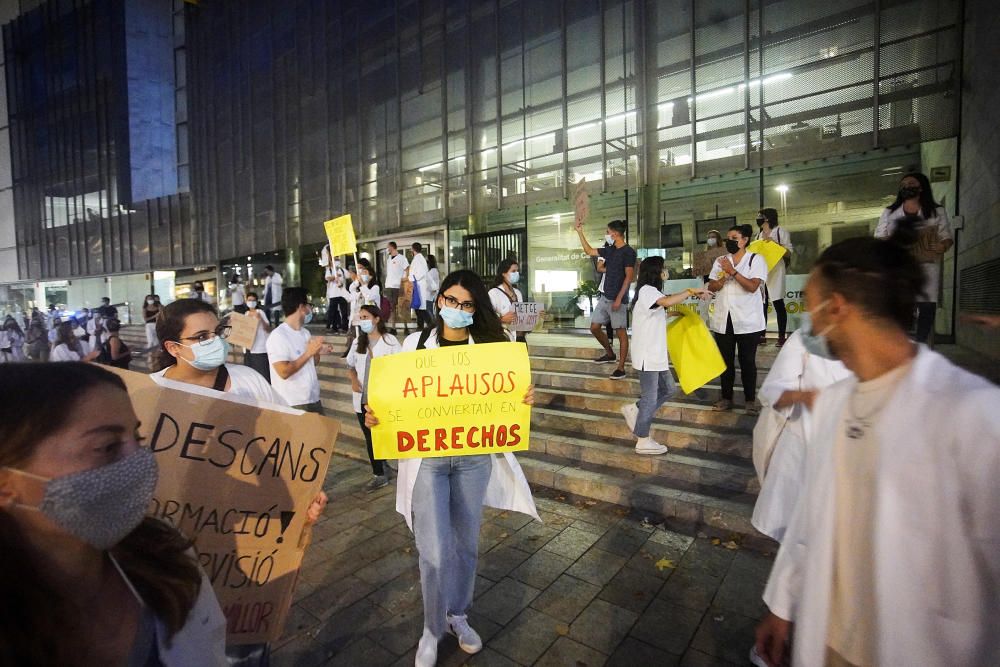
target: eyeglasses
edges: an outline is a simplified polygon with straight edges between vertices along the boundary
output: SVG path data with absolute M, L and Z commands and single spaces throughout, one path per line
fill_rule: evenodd
M 194 336 L 180 338 L 181 341 L 186 340 L 192 341 L 196 344 L 203 345 L 208 343 L 216 337 L 222 338 L 224 340 L 230 336 L 231 332 L 231 326 L 227 324 L 220 324 L 214 332 L 202 332 Z
M 460 302 L 450 295 L 443 295 L 444 304 L 448 307 L 454 308 L 458 308 L 467 313 L 474 313 L 476 309 L 476 305 L 475 302 L 469 301 Z

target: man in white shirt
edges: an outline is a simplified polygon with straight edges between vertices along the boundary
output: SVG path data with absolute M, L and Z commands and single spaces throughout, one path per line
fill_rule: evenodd
M 280 320 L 280 315 L 282 307 L 282 288 L 283 280 L 281 275 L 277 273 L 272 265 L 266 265 L 264 271 L 265 280 L 264 283 L 264 310 L 275 327 Z
M 767 276 L 767 266 L 764 258 L 744 250 L 752 235 L 751 225 L 736 225 L 729 229 L 725 243 L 728 254 L 716 259 L 709 276 L 708 290 L 716 294 L 714 311 L 710 320 L 710 325 L 727 369 L 721 376 L 721 400 L 714 405 L 715 410 L 729 410 L 732 406 L 735 376 L 735 358 L 737 347 L 747 414 L 755 415 L 760 411 L 756 397 L 756 349 L 765 326 L 760 289 Z
M 430 328 L 431 322 L 426 306 L 426 297 L 429 291 L 427 276 L 429 270 L 427 261 L 422 252 L 422 243 L 414 242 L 411 247 L 413 257 L 409 267 L 409 278 L 420 291 L 420 307 L 415 308 L 418 329 Z
M 409 263 L 405 257 L 398 252 L 397 244 L 391 240 L 388 244 L 388 256 L 386 262 L 386 278 L 383 292 L 390 303 L 390 315 L 387 325 L 393 329 L 397 320 L 398 302 L 401 284 L 405 271 L 409 267 Z
M 803 469 L 803 489 L 763 594 L 769 612 L 756 631 L 755 664 L 784 665 L 793 624 L 792 665 L 944 665 L 962 667 L 1000 664 L 1000 633 L 995 632 L 1000 611 L 1000 521 L 1000 447 L 1000 388 L 956 366 L 942 356 L 910 340 L 907 335 L 925 278 L 918 263 L 903 247 L 888 241 L 859 236 L 831 246 L 819 257 L 805 288 L 805 301 L 811 316 L 807 348 L 826 357 L 839 358 L 854 375 L 823 390 L 813 403 Z
M 777 346 L 782 347 L 786 339 L 787 321 L 787 313 L 784 302 L 784 298 L 786 287 L 786 271 L 793 249 L 788 231 L 779 225 L 777 209 L 771 208 L 764 208 L 759 211 L 756 221 L 760 229 L 755 239 L 779 244 L 787 251 L 782 258 L 768 273 L 765 285 L 764 300 L 764 312 L 766 321 L 769 301 L 773 305 L 778 327 L 778 337 Z M 761 335 L 761 345 L 765 342 L 765 336 Z
M 323 337 L 313 337 L 305 327 L 312 319 L 312 305 L 309 301 L 307 289 L 300 287 L 291 287 L 283 291 L 281 307 L 285 316 L 285 322 L 273 330 L 267 338 L 266 349 L 271 370 L 271 382 L 273 387 L 291 407 L 320 414 L 324 413 L 320 397 L 320 389 L 315 363 L 323 354 L 331 351 L 330 346 L 326 345 Z
M 327 302 L 327 312 L 326 329 L 329 331 L 346 333 L 349 328 L 349 305 L 348 300 L 349 292 L 346 280 L 346 276 L 339 259 L 334 259 L 331 265 L 325 269 L 326 292 Z

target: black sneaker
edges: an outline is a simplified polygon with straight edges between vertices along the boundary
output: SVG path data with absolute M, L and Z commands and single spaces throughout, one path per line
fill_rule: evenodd
M 626 378 L 626 372 L 622 369 L 618 368 L 610 375 L 610 379 L 615 380 L 620 380 Z
M 616 361 L 616 355 L 606 353 L 600 357 L 593 360 L 594 363 L 602 364 L 607 363 L 612 363 Z

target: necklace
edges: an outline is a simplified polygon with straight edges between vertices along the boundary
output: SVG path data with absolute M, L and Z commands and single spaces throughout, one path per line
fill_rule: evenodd
M 887 404 L 891 398 L 894 386 L 881 389 L 882 396 L 866 414 L 859 415 L 855 409 L 855 403 L 858 393 L 857 387 L 848 399 L 848 415 L 845 434 L 849 439 L 856 440 L 863 438 L 874 422 L 874 418 Z

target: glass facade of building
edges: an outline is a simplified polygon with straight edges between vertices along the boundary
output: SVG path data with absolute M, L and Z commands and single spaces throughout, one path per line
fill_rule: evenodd
M 802 274 L 823 246 L 846 236 L 870 232 L 905 171 L 935 171 L 935 193 L 953 213 L 961 75 L 962 0 L 446 0 L 247 1 L 187 4 L 173 16 L 185 36 L 176 79 L 185 110 L 178 135 L 179 190 L 190 180 L 191 195 L 169 244 L 189 244 L 166 257 L 143 223 L 131 243 L 148 246 L 149 268 L 171 268 L 280 251 L 303 266 L 323 240 L 322 221 L 351 212 L 363 250 L 377 259 L 388 239 L 429 244 L 445 268 L 472 267 L 483 272 L 515 247 L 530 298 L 544 301 L 566 327 L 581 324 L 579 286 L 595 279 L 592 263 L 580 254 L 572 223 L 572 197 L 579 181 L 586 178 L 592 199 L 588 233 L 595 242 L 610 219 L 627 219 L 630 241 L 641 253 L 665 255 L 673 277 L 685 279 L 708 226 L 751 222 L 761 206 L 777 207 L 796 247 L 790 274 Z M 66 276 L 65 266 L 29 265 L 29 275 Z M 946 259 L 943 301 L 951 302 L 950 259 Z M 101 273 L 91 264 L 75 263 L 71 273 Z M 42 247 L 56 247 L 63 240 L 45 237 Z M 946 316 L 938 330 L 951 331 Z

